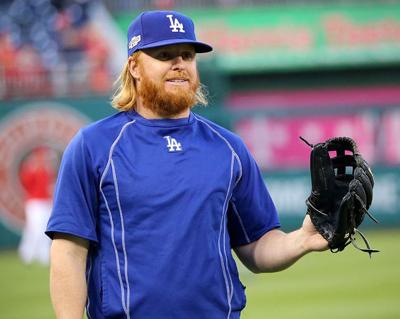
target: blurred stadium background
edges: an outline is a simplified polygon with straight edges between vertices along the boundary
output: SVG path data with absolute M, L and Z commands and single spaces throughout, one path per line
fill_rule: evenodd
M 278 208 L 284 229 L 289 231 L 300 225 L 305 209 L 304 200 L 310 190 L 308 164 L 309 148 L 298 139 L 299 134 L 314 143 L 339 135 L 351 136 L 357 141 L 363 154 L 373 167 L 376 180 L 375 195 L 372 211 L 380 221 L 379 226 L 367 221 L 363 226 L 373 245 L 383 250 L 371 260 L 351 248 L 339 255 L 323 254 L 308 256 L 292 269 L 278 274 L 252 275 L 241 268 L 242 279 L 247 286 L 248 304 L 243 316 L 248 319 L 267 318 L 400 318 L 400 250 L 400 19 L 400 1 L 329 0 L 244 0 L 115 0 L 99 1 L 77 0 L 1 0 L 0 5 L 0 279 L 1 286 L 0 311 L 2 318 L 52 318 L 48 289 L 48 268 L 37 265 L 24 266 L 19 260 L 16 251 L 24 222 L 24 193 L 19 177 L 21 165 L 34 148 L 45 146 L 55 151 L 54 161 L 57 165 L 67 142 L 80 127 L 114 112 L 109 103 L 113 82 L 125 61 L 125 32 L 131 19 L 144 9 L 175 9 L 187 13 L 195 20 L 198 38 L 213 45 L 214 53 L 199 57 L 199 67 L 202 81 L 210 91 L 210 106 L 196 111 L 241 135 L 259 164 Z

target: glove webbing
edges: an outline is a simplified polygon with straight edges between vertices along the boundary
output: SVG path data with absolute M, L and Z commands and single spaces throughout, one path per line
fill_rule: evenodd
M 381 251 L 374 249 L 372 249 L 367 239 L 363 233 L 356 228 L 354 228 L 354 233 L 349 236 L 349 241 L 348 241 L 341 247 L 330 249 L 331 253 L 336 253 L 341 251 L 351 243 L 355 248 L 363 252 L 364 252 L 368 253 L 370 258 L 371 258 L 372 253 L 379 252 Z M 362 248 L 356 244 L 356 239 L 354 235 L 356 235 L 354 234 L 358 233 L 364 242 L 367 248 Z
M 355 232 L 356 232 L 360 235 L 364 242 L 367 248 L 366 249 L 361 248 L 355 243 L 356 239 L 356 238 L 353 237 L 353 235 L 350 236 L 351 242 L 355 248 L 356 248 L 361 251 L 366 252 L 368 253 L 370 258 L 372 253 L 379 252 L 379 250 L 373 249 L 371 247 L 365 235 L 360 231 L 356 228 L 354 228 Z M 368 211 L 364 205 L 360 197 L 355 193 L 354 192 L 355 197 L 359 202 L 361 206 L 361 208 L 368 217 L 376 223 L 379 223 L 378 220 L 373 217 Z
M 351 243 L 357 249 L 363 252 L 365 252 L 369 254 L 370 258 L 371 258 L 372 253 L 379 252 L 381 251 L 374 249 L 372 249 L 365 235 L 360 231 L 356 228 L 354 228 L 354 232 L 349 236 L 349 241 L 346 242 L 342 247 L 334 248 L 330 248 L 331 252 L 336 253 L 341 251 Z M 357 233 L 360 235 L 364 242 L 367 248 L 363 248 L 359 247 L 356 243 L 356 238 L 353 236 Z M 322 215 L 326 216 L 328 215 L 324 213 L 314 207 L 310 202 L 311 201 L 306 200 L 306 204 L 310 206 L 316 212 Z M 379 223 L 365 208 L 366 207 L 362 206 L 363 209 L 367 214 L 374 222 Z M 355 194 L 357 199 L 360 200 L 356 194 Z

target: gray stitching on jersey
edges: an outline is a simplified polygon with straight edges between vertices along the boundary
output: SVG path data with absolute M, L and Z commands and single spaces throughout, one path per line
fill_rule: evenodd
M 220 230 L 218 239 L 218 243 L 219 253 L 221 261 L 221 265 L 223 272 L 225 283 L 227 291 L 227 298 L 229 310 L 228 312 L 227 319 L 231 318 L 230 317 L 232 308 L 231 303 L 233 295 L 233 284 L 231 276 L 229 271 L 227 257 L 225 237 L 226 231 L 226 227 L 224 225 L 226 214 L 228 206 L 227 204 L 228 198 L 231 188 L 233 173 L 234 159 L 238 160 L 239 170 L 239 178 L 235 181 L 234 188 L 238 184 L 242 176 L 242 165 L 239 157 L 232 146 L 227 140 L 226 138 L 221 135 L 218 131 L 213 128 L 207 123 L 194 115 L 196 119 L 204 124 L 219 137 L 224 141 L 232 152 L 231 163 L 231 172 L 229 185 L 223 208 L 223 214 L 221 219 Z M 225 254 L 226 266 L 223 258 L 221 250 L 220 240 L 222 228 L 223 227 L 223 232 L 224 256 Z M 228 273 L 229 278 L 226 278 Z M 228 279 L 230 280 L 228 284 Z
M 112 159 L 111 160 L 111 165 L 115 189 L 117 200 L 118 207 L 121 221 L 121 229 L 122 245 L 124 256 L 124 263 L 125 279 L 127 287 L 126 305 L 127 309 L 129 309 L 130 299 L 130 289 L 128 277 L 128 265 L 126 249 L 125 242 L 125 236 L 124 221 L 119 196 L 119 190 L 117 177 L 116 175 L 114 163 Z M 129 310 L 127 315 L 128 319 L 129 319 L 130 315 Z
M 224 137 L 216 130 L 207 123 L 199 118 L 195 115 L 193 113 L 194 119 L 195 117 L 198 121 L 203 123 L 204 124 L 211 130 L 221 138 L 227 145 L 231 151 L 234 155 L 234 156 L 237 160 L 239 165 L 239 176 L 235 183 L 234 188 L 238 184 L 242 176 L 242 165 L 239 157 L 234 149 L 227 139 Z
M 86 280 L 87 282 L 87 286 L 89 287 L 91 275 L 92 265 L 92 259 L 90 256 L 89 261 L 89 268 L 87 272 L 87 276 Z M 86 314 L 88 319 L 92 319 L 90 313 L 89 309 L 90 305 L 90 298 L 88 293 L 87 297 L 86 312 Z
M 247 242 L 249 243 L 251 242 L 248 235 L 246 230 L 244 226 L 244 224 L 237 209 L 235 204 L 232 202 L 231 202 L 233 209 L 235 213 L 239 220 L 239 222 L 241 226 L 243 232 L 245 236 Z
M 116 247 L 114 233 L 114 223 L 112 217 L 111 211 L 109 207 L 108 202 L 104 193 L 101 187 L 100 186 L 100 191 L 102 195 L 105 202 L 106 206 L 109 216 L 111 227 L 111 237 L 115 255 L 116 259 L 117 270 L 120 286 L 121 291 L 122 305 L 125 313 L 127 313 L 127 311 L 125 303 L 125 293 L 123 287 L 121 273 L 120 269 L 118 252 Z
M 234 156 L 232 152 L 231 159 L 231 167 L 229 184 L 224 203 L 222 215 L 220 225 L 218 240 L 218 250 L 220 258 L 221 264 L 222 269 L 227 293 L 228 311 L 227 319 L 229 319 L 231 312 L 231 301 L 233 294 L 233 284 L 232 287 L 228 284 L 232 283 L 232 281 L 227 264 L 227 255 L 226 251 L 225 232 L 226 229 L 225 224 L 225 218 L 227 210 L 228 203 L 228 199 L 231 187 L 233 175 L 233 170 Z M 224 255 L 223 257 L 221 250 L 221 231 L 223 236 L 223 244 Z M 225 265 L 224 257 L 225 256 L 226 263 Z M 229 278 L 229 283 L 227 282 Z
M 114 233 L 115 235 L 114 223 L 112 218 L 112 214 L 106 197 L 104 193 L 102 188 L 104 179 L 110 167 L 112 160 L 112 156 L 115 147 L 121 138 L 123 133 L 128 126 L 136 122 L 136 120 L 134 120 L 125 124 L 124 124 L 119 133 L 117 137 L 113 143 L 110 148 L 109 155 L 107 163 L 100 180 L 100 184 L 99 188 L 106 205 L 110 221 L 111 229 L 111 238 L 113 246 L 116 259 L 116 263 L 119 282 L 121 291 L 122 305 L 125 313 L 128 319 L 130 318 L 129 305 L 125 303 L 128 301 L 128 296 L 125 302 L 125 294 L 124 287 L 122 281 L 121 268 L 120 270 L 118 251 L 115 242 L 115 238 Z M 127 283 L 127 288 L 129 285 L 127 275 L 125 278 Z M 113 181 L 115 186 L 114 174 L 113 176 Z M 125 263 L 126 269 L 128 264 Z M 123 242 L 123 248 L 125 247 Z M 123 254 L 126 254 L 125 250 Z M 127 291 L 129 293 L 129 287 Z
M 226 233 L 227 227 L 223 227 L 223 243 L 225 259 L 228 276 L 230 285 L 230 291 L 229 298 L 230 310 L 227 317 L 229 319 L 231 312 L 231 306 L 233 294 L 233 284 L 231 275 L 229 270 L 229 266 L 226 248 Z M 234 159 L 235 159 L 233 154 L 232 153 L 231 159 L 230 178 L 229 187 L 227 193 L 228 195 L 230 192 L 233 175 L 234 161 Z M 227 220 L 227 214 L 228 206 L 227 198 L 225 200 L 224 209 L 224 213 L 223 217 L 224 219 L 224 223 L 225 225 L 225 220 Z

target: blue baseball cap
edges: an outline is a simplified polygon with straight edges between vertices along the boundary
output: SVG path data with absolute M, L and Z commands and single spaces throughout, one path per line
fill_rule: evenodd
M 196 53 L 202 53 L 209 52 L 213 50 L 211 46 L 202 42 L 197 41 L 195 34 L 193 21 L 188 17 L 178 12 L 172 11 L 146 11 L 142 13 L 132 21 L 128 29 L 128 56 L 139 50 L 167 45 L 183 43 L 192 44 Z

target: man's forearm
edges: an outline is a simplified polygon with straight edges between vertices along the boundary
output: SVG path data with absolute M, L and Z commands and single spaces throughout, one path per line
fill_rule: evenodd
M 257 272 L 273 272 L 285 269 L 292 265 L 303 256 L 309 252 L 309 251 L 305 245 L 304 237 L 302 234 L 302 228 L 289 233 L 285 233 L 279 230 L 276 230 L 268 234 L 260 239 L 254 249 L 255 265 Z
M 85 275 L 87 250 L 86 244 L 82 245 L 70 240 L 62 238 L 53 239 L 51 250 L 50 288 L 51 297 L 55 313 L 57 319 L 82 319 L 87 296 L 87 288 Z
M 235 250 L 241 261 L 251 270 L 256 273 L 263 272 L 273 272 L 282 270 L 287 268 L 293 264 L 304 255 L 312 251 L 323 251 L 328 249 L 327 241 L 317 232 L 312 224 L 308 215 L 304 219 L 302 227 L 290 233 L 285 233 L 276 229 L 268 232 L 258 240 L 247 245 L 236 248 Z
M 267 272 L 273 272 L 282 270 L 287 268 L 293 264 L 308 252 L 307 248 L 304 245 L 302 238 L 301 229 L 287 234 L 279 230 L 274 230 L 269 232 L 258 240 L 246 246 L 237 248 L 236 252 L 241 261 L 252 271 L 256 273 Z

